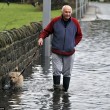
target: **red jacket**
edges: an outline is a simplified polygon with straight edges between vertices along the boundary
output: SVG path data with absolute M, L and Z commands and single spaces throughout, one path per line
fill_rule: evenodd
M 71 17 L 67 22 L 64 21 L 62 17 L 63 16 L 59 16 L 59 17 L 54 18 L 41 33 L 39 37 L 39 38 L 43 38 L 43 39 L 47 37 L 51 34 L 53 34 L 52 43 L 52 52 L 57 54 L 64 55 L 68 55 L 66 56 L 72 55 L 75 51 L 75 46 L 80 42 L 82 38 L 82 34 L 81 29 L 79 23 L 76 19 Z

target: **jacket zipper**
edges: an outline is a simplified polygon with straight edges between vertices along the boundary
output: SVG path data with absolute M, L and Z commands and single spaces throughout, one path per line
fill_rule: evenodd
M 63 47 L 63 51 L 64 49 L 65 44 L 66 32 L 66 27 L 65 29 L 64 40 Z

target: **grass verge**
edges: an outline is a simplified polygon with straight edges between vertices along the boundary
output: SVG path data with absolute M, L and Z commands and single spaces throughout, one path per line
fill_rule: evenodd
M 43 16 L 43 12 L 42 11 L 38 11 L 37 8 L 38 7 L 33 7 L 32 5 L 28 4 L 17 4 L 11 3 L 9 6 L 5 3 L 0 3 L 0 31 L 7 30 L 14 28 L 18 28 L 24 25 L 29 25 L 30 22 L 37 22 L 42 21 Z M 61 14 L 60 10 L 55 10 L 51 11 L 51 16 L 52 18 Z

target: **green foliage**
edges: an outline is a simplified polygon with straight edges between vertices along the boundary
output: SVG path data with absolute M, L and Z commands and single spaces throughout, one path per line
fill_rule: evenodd
M 43 14 L 42 11 L 38 11 L 37 8 L 38 7 L 33 7 L 32 5 L 28 4 L 15 4 L 11 3 L 9 6 L 5 3 L 0 3 L 0 31 L 7 30 L 14 28 L 18 28 L 22 26 L 23 25 L 29 25 L 31 21 L 32 22 L 37 22 L 42 21 Z M 52 17 L 54 17 L 58 15 L 60 15 L 60 10 L 56 10 L 58 11 L 52 11 Z
M 22 4 L 24 5 L 20 4 L 13 4 L 11 3 L 8 7 L 8 5 L 4 3 L 5 4 L 0 4 L 0 22 L 1 20 L 0 25 L 0 30 L 4 30 L 13 28 L 17 28 L 23 25 L 26 25 L 32 21 L 37 21 L 41 20 L 42 14 L 42 12 L 38 12 L 35 10 L 37 9 L 32 6 L 33 5 L 28 5 L 24 4 L 26 5 Z

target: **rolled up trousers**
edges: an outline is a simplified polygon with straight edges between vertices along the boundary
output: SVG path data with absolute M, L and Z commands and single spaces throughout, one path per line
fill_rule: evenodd
M 52 64 L 53 72 L 53 76 L 60 76 L 62 73 L 63 77 L 70 77 L 72 72 L 73 65 L 74 61 L 74 57 L 75 55 L 74 54 L 69 56 L 64 56 L 53 53 L 52 54 Z

